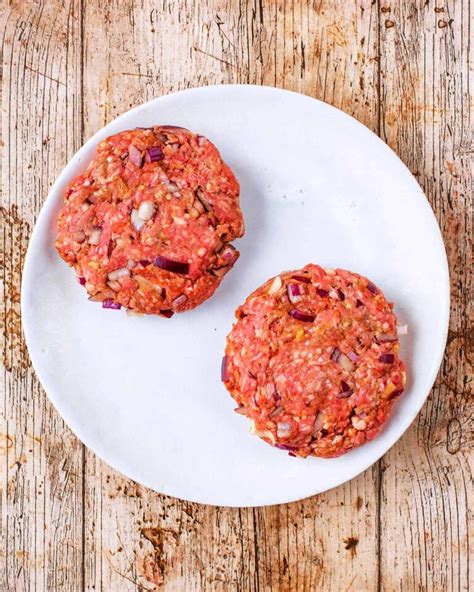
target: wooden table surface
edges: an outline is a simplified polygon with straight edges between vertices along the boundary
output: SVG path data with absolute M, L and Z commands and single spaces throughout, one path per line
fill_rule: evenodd
M 2 61 L 2 281 L 3 364 L 0 436 L 0 591 L 102 590 L 112 592 L 135 590 L 198 591 L 462 591 L 474 583 L 469 567 L 469 501 L 472 509 L 472 362 L 472 164 L 473 152 L 470 85 L 472 70 L 472 0 L 148 0 L 5 0 L 1 1 Z M 356 479 L 325 494 L 296 503 L 261 509 L 212 508 L 168 498 L 138 485 L 108 467 L 78 441 L 52 407 L 33 373 L 21 331 L 20 280 L 29 236 L 41 206 L 61 168 L 88 137 L 120 113 L 151 98 L 192 86 L 237 82 L 275 86 L 316 96 L 354 116 L 375 132 L 397 152 L 421 184 L 437 216 L 446 244 L 451 276 L 451 318 L 446 354 L 435 386 L 414 424 L 384 458 Z

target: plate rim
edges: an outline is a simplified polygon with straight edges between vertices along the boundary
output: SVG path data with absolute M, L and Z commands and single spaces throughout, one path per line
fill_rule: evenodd
M 380 460 L 408 430 L 428 398 L 438 375 L 446 347 L 449 325 L 451 296 L 449 266 L 443 236 L 438 221 L 427 197 L 408 167 L 387 143 L 368 127 L 351 115 L 323 101 L 299 92 L 264 85 L 242 84 L 217 84 L 213 85 L 193 87 L 162 95 L 140 104 L 120 114 L 90 136 L 78 150 L 71 156 L 54 181 L 41 207 L 30 236 L 22 272 L 20 303 L 22 328 L 32 366 L 41 385 L 54 408 L 77 438 L 105 463 L 122 474 L 125 478 L 130 479 L 162 495 L 190 502 L 217 507 L 231 507 L 235 508 L 262 507 L 299 501 L 330 490 L 354 479 Z M 266 503 L 222 504 L 217 501 L 210 502 L 197 496 L 192 498 L 179 496 L 173 493 L 158 491 L 144 479 L 138 478 L 133 467 L 124 466 L 120 459 L 111 461 L 94 447 L 88 443 L 89 439 L 81 426 L 66 412 L 61 408 L 60 397 L 56 395 L 55 389 L 45 378 L 35 361 L 34 347 L 31 346 L 32 322 L 25 295 L 31 275 L 30 268 L 36 243 L 39 239 L 38 228 L 43 219 L 47 219 L 50 210 L 54 207 L 56 196 L 62 185 L 71 178 L 70 170 L 76 167 L 90 147 L 97 144 L 103 137 L 107 137 L 107 130 L 114 125 L 120 124 L 122 120 L 167 98 L 175 98 L 185 94 L 208 92 L 249 89 L 253 92 L 264 92 L 277 95 L 281 93 L 295 95 L 308 101 L 315 101 L 325 108 L 335 111 L 344 118 L 351 120 L 352 124 L 362 127 L 394 157 L 415 183 L 419 197 L 423 198 L 427 211 L 436 230 L 436 240 L 439 244 L 441 261 L 443 268 L 439 271 L 445 276 L 444 287 L 443 333 L 440 337 L 440 349 L 431 373 L 425 382 L 430 385 L 425 395 L 421 397 L 411 415 L 406 420 L 406 425 L 390 439 L 387 446 L 367 461 L 362 462 L 352 476 L 336 484 L 311 493 L 306 492 L 288 497 L 276 495 Z

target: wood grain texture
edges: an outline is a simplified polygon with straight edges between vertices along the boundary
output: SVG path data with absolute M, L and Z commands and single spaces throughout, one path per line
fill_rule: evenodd
M 1 206 L 2 286 L 1 314 L 2 320 L 2 389 L 0 439 L 0 490 L 2 513 L 0 589 L 12 591 L 33 590 L 78 590 L 82 585 L 82 486 L 83 448 L 51 406 L 31 369 L 21 331 L 19 294 L 21 273 L 30 232 L 40 208 L 55 177 L 81 143 L 81 120 L 80 37 L 77 2 L 70 1 L 60 5 L 16 2 L 2 7 L 2 202 Z
M 385 1 L 381 27 L 381 137 L 398 153 L 420 182 L 439 221 L 446 245 L 451 277 L 451 315 L 447 349 L 437 382 L 416 421 L 397 446 L 382 459 L 380 520 L 382 532 L 393 534 L 382 538 L 381 558 L 381 580 L 383 590 L 469 590 L 469 535 L 466 515 L 474 497 L 472 484 L 473 418 L 472 397 L 474 393 L 472 366 L 473 344 L 473 268 L 472 249 L 467 247 L 472 238 L 473 193 L 472 168 L 474 149 L 472 132 L 470 80 L 469 47 L 467 40 L 471 37 L 470 3 L 447 1 L 442 3 Z
M 468 537 L 468 503 L 472 496 L 472 432 L 472 231 L 472 130 L 469 56 L 473 0 L 358 0 L 354 2 L 323 0 L 225 0 L 29 1 L 2 3 L 2 321 L 4 325 L 0 453 L 1 547 L 0 590 L 202 591 L 389 590 L 463 591 L 469 588 Z M 135 484 L 107 466 L 76 440 L 49 404 L 32 371 L 21 335 L 19 296 L 21 271 L 30 230 L 48 189 L 69 157 L 87 138 L 121 112 L 148 99 L 191 86 L 237 82 L 276 86 L 309 94 L 354 115 L 389 143 L 417 176 L 439 220 L 447 246 L 452 286 L 451 324 L 447 351 L 438 381 L 415 424 L 382 461 L 351 482 L 325 494 L 293 504 L 257 509 L 212 508 L 171 499 Z

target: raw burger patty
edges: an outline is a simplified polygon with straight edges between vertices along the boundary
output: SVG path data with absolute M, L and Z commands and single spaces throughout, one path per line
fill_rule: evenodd
M 239 185 L 230 168 L 223 162 L 217 149 L 210 141 L 185 129 L 171 126 L 157 126 L 152 128 L 125 131 L 109 137 L 98 145 L 97 152 L 85 173 L 75 178 L 66 189 L 64 205 L 58 217 L 59 232 L 56 247 L 61 257 L 75 269 L 80 283 L 84 285 L 92 300 L 103 302 L 104 307 L 115 308 L 126 307 L 140 313 L 154 313 L 168 317 L 177 312 L 194 308 L 212 295 L 240 254 L 229 242 L 245 233 L 243 219 L 239 204 Z
M 336 457 L 374 438 L 387 420 L 395 399 L 402 394 L 405 383 L 404 363 L 400 360 L 396 319 L 392 307 L 378 288 L 363 276 L 340 269 L 330 270 L 311 264 L 298 271 L 286 272 L 270 280 L 251 294 L 236 312 L 237 319 L 227 340 L 226 355 L 223 361 L 223 381 L 239 406 L 236 411 L 250 418 L 255 433 L 269 443 L 298 456 Z

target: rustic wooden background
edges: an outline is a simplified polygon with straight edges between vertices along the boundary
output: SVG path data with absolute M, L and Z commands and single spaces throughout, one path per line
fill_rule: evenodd
M 469 500 L 472 504 L 472 380 L 472 162 L 473 152 L 470 85 L 472 70 L 472 0 L 463 0 L 63 0 L 1 0 L 2 225 L 0 242 L 3 258 L 1 318 L 4 325 L 0 444 L 0 591 L 79 591 L 292 591 L 465 591 L 474 583 L 469 571 Z M 192 86 L 234 82 L 270 85 L 299 91 L 321 99 L 349 113 L 380 135 L 403 159 L 423 187 L 439 221 L 446 243 L 451 275 L 452 303 L 448 345 L 438 380 L 415 423 L 384 458 L 358 478 L 326 494 L 289 505 L 260 509 L 212 508 L 171 499 L 137 485 L 101 462 L 74 437 L 47 399 L 32 370 L 21 332 L 19 297 L 21 272 L 30 232 L 49 189 L 66 162 L 88 137 L 124 110 L 154 97 Z

